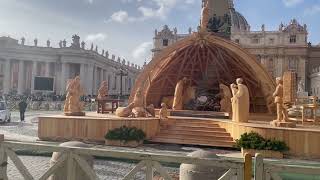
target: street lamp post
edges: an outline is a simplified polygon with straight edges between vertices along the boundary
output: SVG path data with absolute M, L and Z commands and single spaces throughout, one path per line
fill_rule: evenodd
M 123 94 L 122 95 L 123 88 L 122 84 L 123 80 L 123 77 L 128 76 L 128 72 L 126 68 L 122 66 L 120 66 L 118 73 L 115 74 L 119 76 L 120 76 L 120 93 L 119 94 L 120 98 L 121 98 Z

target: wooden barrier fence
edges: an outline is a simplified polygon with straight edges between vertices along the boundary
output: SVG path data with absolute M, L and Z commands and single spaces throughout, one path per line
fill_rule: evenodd
M 240 158 L 228 158 L 222 157 L 214 159 L 197 158 L 174 154 L 163 154 L 146 152 L 119 150 L 112 150 L 93 148 L 60 147 L 61 146 L 36 143 L 6 141 L 1 141 L 0 137 L 0 180 L 7 180 L 7 162 L 9 157 L 25 180 L 34 180 L 34 178 L 15 152 L 15 149 L 34 150 L 48 152 L 62 152 L 63 154 L 52 167 L 49 168 L 38 180 L 47 180 L 52 174 L 57 173 L 58 168 L 65 162 L 67 163 L 67 176 L 68 180 L 75 180 L 75 173 L 74 168 L 77 163 L 91 180 L 99 179 L 95 172 L 85 160 L 80 156 L 87 155 L 102 157 L 116 158 L 123 159 L 136 160 L 140 162 L 122 179 L 125 180 L 134 179 L 135 174 L 143 169 L 146 174 L 146 180 L 153 180 L 155 170 L 166 180 L 172 180 L 172 178 L 161 164 L 162 163 L 169 163 L 203 165 L 207 166 L 220 167 L 230 169 L 218 180 L 250 180 L 254 177 L 255 180 L 281 180 L 279 173 L 294 173 L 312 175 L 320 175 L 320 167 L 310 165 L 306 166 L 300 165 L 292 165 L 264 159 L 258 153 L 254 159 L 254 171 L 252 174 L 252 158 L 247 154 L 244 159 Z

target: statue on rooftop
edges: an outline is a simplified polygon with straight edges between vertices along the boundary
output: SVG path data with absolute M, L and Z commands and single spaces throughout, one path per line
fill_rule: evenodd
M 62 48 L 63 46 L 62 45 L 62 41 L 60 39 L 59 43 L 59 47 Z
M 103 48 L 101 55 L 104 56 L 104 54 L 105 50 Z
M 80 83 L 80 78 L 81 77 L 77 76 L 75 78 L 69 81 L 67 85 L 66 90 L 67 93 L 65 102 L 64 111 L 65 115 L 70 116 L 83 116 L 86 114 L 83 112 L 82 111 L 84 103 L 80 101 L 80 97 L 84 95 L 84 91 Z
M 85 49 L 85 42 L 83 40 L 81 43 L 81 48 L 84 49 Z
M 95 48 L 95 52 L 98 52 L 98 46 L 96 44 Z
M 48 38 L 47 43 L 47 47 L 50 47 L 50 40 Z
M 34 40 L 34 46 L 37 47 L 38 41 L 38 39 L 36 37 Z
M 107 50 L 105 53 L 106 58 L 109 58 L 109 52 Z
M 62 42 L 64 49 L 66 47 L 66 43 L 67 43 L 65 39 L 62 41 Z
M 93 51 L 94 46 L 92 42 L 91 44 L 91 46 L 90 50 Z
M 231 100 L 232 104 L 232 110 L 233 114 L 232 119 L 234 122 L 239 122 L 244 123 L 248 122 L 249 116 L 250 103 L 249 100 L 249 91 L 247 87 L 243 83 L 243 79 L 241 78 L 236 79 L 237 85 L 233 84 L 231 86 L 233 96 Z
M 21 39 L 21 45 L 25 45 L 25 38 L 23 36 Z
M 71 48 L 80 49 L 80 36 L 79 36 L 75 34 L 75 35 L 72 36 L 72 39 Z

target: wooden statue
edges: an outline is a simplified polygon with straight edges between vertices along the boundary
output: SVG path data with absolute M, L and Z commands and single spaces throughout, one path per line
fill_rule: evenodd
M 178 82 L 176 86 L 175 91 L 173 103 L 173 108 L 171 109 L 176 110 L 183 110 L 184 95 L 184 91 L 187 87 L 188 78 L 184 78 Z
M 210 15 L 209 2 L 210 1 L 206 0 L 203 5 L 203 6 L 201 14 L 201 24 L 200 26 L 201 30 L 207 30 L 207 26 L 210 19 Z
M 233 94 L 232 101 L 232 107 L 233 115 L 232 120 L 235 122 L 240 122 L 244 123 L 248 122 L 249 116 L 250 103 L 249 100 L 250 99 L 249 94 L 248 88 L 243 83 L 243 79 L 239 78 L 235 81 L 237 81 L 237 85 L 233 84 L 231 86 Z
M 285 122 L 288 121 L 288 117 L 286 109 L 284 108 L 283 99 L 283 83 L 282 78 L 276 78 L 277 87 L 276 88 L 275 93 L 274 91 L 273 96 L 275 99 L 274 103 L 275 102 L 277 109 L 277 121 L 281 121 Z
M 277 77 L 276 80 L 277 86 L 275 91 L 273 94 L 274 100 L 275 98 L 274 103 L 276 104 L 277 112 L 277 119 L 273 121 L 270 123 L 272 126 L 279 127 L 296 127 L 296 124 L 292 122 L 288 122 L 288 113 L 286 108 L 285 108 L 283 99 L 284 95 L 283 79 L 281 77 Z
M 135 96 L 134 97 L 133 104 L 134 102 L 134 107 L 144 107 L 144 98 L 142 94 L 142 90 L 139 88 L 136 92 Z
M 168 117 L 168 112 L 167 105 L 165 103 L 161 103 L 161 108 L 159 112 L 159 117 L 161 120 L 169 118 Z
M 231 99 L 232 97 L 231 92 L 228 86 L 224 85 L 225 84 L 221 84 L 219 85 L 221 92 L 221 99 L 220 104 L 221 108 L 220 111 L 222 112 L 226 112 L 230 113 L 232 110 L 231 103 Z
M 134 106 L 134 103 L 129 104 L 127 107 L 121 107 L 117 108 L 117 111 L 116 109 L 115 115 L 119 117 L 129 117 L 133 115 L 132 110 Z
M 98 97 L 97 97 L 99 100 L 107 98 L 108 94 L 108 85 L 107 81 L 103 81 L 101 84 L 101 85 L 98 91 Z
M 83 104 L 80 100 L 80 98 L 83 94 L 84 96 L 84 91 L 80 83 L 80 77 L 78 76 L 76 77 L 68 83 L 66 90 L 67 93 L 66 98 L 64 109 L 64 111 L 65 115 L 70 116 L 84 116 L 85 114 L 86 113 L 82 112 Z

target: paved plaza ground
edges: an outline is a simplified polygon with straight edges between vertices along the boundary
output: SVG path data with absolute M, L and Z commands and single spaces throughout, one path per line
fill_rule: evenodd
M 26 113 L 26 122 L 20 122 L 19 117 L 19 112 L 12 112 L 12 122 L 10 123 L 0 124 L 0 134 L 4 134 L 6 139 L 21 141 L 35 142 L 38 138 L 37 137 L 38 126 L 37 121 L 37 117 L 43 115 L 57 114 L 61 114 L 61 112 L 47 111 L 34 111 Z M 100 178 L 101 179 L 115 180 L 120 179 L 126 175 L 134 166 L 136 164 L 123 161 L 100 160 L 96 159 L 94 163 L 94 169 Z M 25 165 L 29 169 L 31 173 L 35 178 L 39 178 L 45 171 L 49 166 L 50 157 L 36 156 L 27 156 L 21 155 L 20 157 Z M 177 153 L 186 154 L 196 150 L 200 149 L 200 147 L 188 147 L 177 145 L 167 145 L 153 144 L 149 144 L 134 150 L 144 151 L 148 151 L 164 153 Z M 9 161 L 8 169 L 8 173 L 9 179 L 18 180 L 23 179 L 16 169 L 13 165 L 12 161 Z M 230 150 L 213 149 L 209 148 L 203 148 L 220 154 L 237 153 L 237 152 Z M 179 169 L 175 167 L 171 167 L 167 170 L 172 173 L 178 173 Z M 135 179 L 144 179 L 144 173 L 140 172 Z

